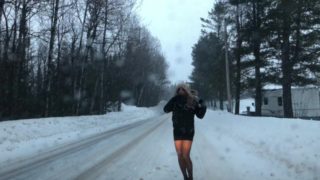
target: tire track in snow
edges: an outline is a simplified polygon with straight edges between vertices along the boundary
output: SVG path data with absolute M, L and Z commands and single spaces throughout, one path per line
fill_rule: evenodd
M 30 172 L 42 167 L 54 160 L 61 159 L 76 152 L 84 149 L 112 137 L 118 134 L 137 127 L 142 125 L 150 121 L 150 119 L 147 119 L 127 125 L 123 126 L 110 130 L 98 135 L 92 136 L 86 139 L 82 139 L 81 141 L 71 143 L 63 147 L 60 147 L 30 158 L 15 163 L 7 166 L 0 169 L 0 179 L 17 179 L 18 176 L 21 179 L 27 179 L 31 177 Z
M 129 151 L 140 142 L 147 136 L 151 133 L 157 128 L 163 124 L 164 124 L 165 120 L 161 120 L 155 124 L 149 129 L 143 133 L 133 139 L 127 144 L 121 147 L 97 164 L 79 175 L 76 179 L 97 179 L 98 176 L 102 173 L 103 173 L 104 169 L 111 165 L 112 165 L 113 161 Z

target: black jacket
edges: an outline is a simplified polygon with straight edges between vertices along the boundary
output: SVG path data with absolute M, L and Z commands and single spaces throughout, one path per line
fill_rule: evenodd
M 201 105 L 198 101 L 194 100 L 193 106 L 189 107 L 188 105 L 187 107 L 187 97 L 185 96 L 180 95 L 176 95 L 168 101 L 168 103 L 163 107 L 164 112 L 168 113 L 172 111 L 173 112 L 172 117 L 173 126 L 176 127 L 194 127 L 194 115 L 201 119 L 203 118 L 206 112 L 206 107 L 202 102 Z

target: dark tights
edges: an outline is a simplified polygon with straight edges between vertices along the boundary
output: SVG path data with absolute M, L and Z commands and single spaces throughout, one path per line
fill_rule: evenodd
M 175 146 L 178 157 L 179 165 L 185 180 L 193 180 L 193 169 L 192 162 L 190 157 L 190 153 L 192 144 L 192 141 L 190 140 L 175 140 Z

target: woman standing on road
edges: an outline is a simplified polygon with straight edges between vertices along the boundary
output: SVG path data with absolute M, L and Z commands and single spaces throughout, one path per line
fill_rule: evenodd
M 203 100 L 198 100 L 196 95 L 196 91 L 191 91 L 187 84 L 181 84 L 177 87 L 175 96 L 170 99 L 163 109 L 165 113 L 173 112 L 172 116 L 173 128 L 174 141 L 176 150 L 178 157 L 179 165 L 185 180 L 192 180 L 193 178 L 192 162 L 190 156 L 191 147 L 194 135 L 194 114 L 199 118 L 203 118 L 206 112 L 206 107 Z

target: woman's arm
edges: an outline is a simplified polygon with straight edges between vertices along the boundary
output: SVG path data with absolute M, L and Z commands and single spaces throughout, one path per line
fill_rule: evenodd
M 175 97 L 172 97 L 167 103 L 164 107 L 163 109 L 165 113 L 169 113 L 169 112 L 173 111 L 174 101 Z

